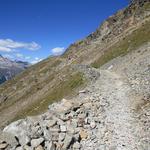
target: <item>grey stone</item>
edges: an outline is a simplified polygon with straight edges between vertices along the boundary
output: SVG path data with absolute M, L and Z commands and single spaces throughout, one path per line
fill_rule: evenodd
M 52 132 L 52 141 L 58 142 L 59 137 L 59 133 L 58 132 L 54 132 L 53 134 Z
M 36 139 L 32 139 L 31 141 L 31 145 L 34 149 L 35 148 L 41 144 L 44 140 L 44 138 L 40 137 L 42 138 Z
M 30 132 L 27 134 L 30 135 L 31 138 L 37 138 L 41 136 L 43 132 L 42 131 L 40 126 L 35 126 L 37 127 L 33 126 L 30 128 Z
M 27 134 L 27 122 L 24 120 L 19 120 L 15 122 L 4 128 L 4 132 L 9 133 L 17 137 L 19 141 L 19 143 L 23 146 L 29 143 L 30 139 Z
M 83 119 L 87 118 L 86 117 L 86 114 L 80 114 L 79 113 L 78 118 Z
M 66 132 L 67 130 L 66 126 L 65 125 L 61 125 L 60 128 L 61 133 L 62 132 Z
M 84 120 L 84 118 L 79 118 L 78 121 L 78 127 L 83 127 L 85 123 Z
M 66 124 L 65 123 L 65 121 L 69 120 L 67 115 L 65 115 L 69 113 L 68 111 L 65 111 L 66 114 L 60 114 L 60 117 L 59 118 L 61 119 L 57 119 L 57 124 L 62 125 Z
M 3 149 L 4 149 L 9 145 L 6 143 L 1 143 L 0 146 L 0 150 Z
M 58 121 L 54 120 L 50 120 L 47 125 L 49 126 L 47 127 L 52 127 L 57 124 L 55 123 Z
M 81 144 L 79 142 L 75 142 L 73 145 L 73 149 L 80 149 L 81 148 Z
M 57 125 L 65 125 L 64 119 L 66 122 L 66 116 L 64 115 L 60 115 L 59 118 L 55 118 L 56 122 L 57 120 Z M 64 117 L 63 118 L 63 116 L 64 116 Z M 53 118 L 54 118 L 54 117 L 53 116 Z
M 16 147 L 18 144 L 17 140 L 16 139 L 12 134 L 3 132 L 4 133 L 0 133 L 0 143 L 5 143 L 5 142 L 12 146 L 12 147 Z
M 60 133 L 59 136 L 59 141 L 63 141 L 65 139 L 66 133 Z
M 79 133 L 81 129 L 82 128 L 79 127 L 75 128 L 75 134 Z
M 71 125 L 73 128 L 77 128 L 78 125 L 77 120 L 78 119 L 72 119 L 71 121 Z
M 84 122 L 86 123 L 84 124 L 88 124 L 88 118 L 85 118 Z
M 99 148 L 99 150 L 106 150 L 106 145 L 100 145 Z
M 52 133 L 56 132 L 55 133 L 61 132 L 59 131 L 61 130 L 57 127 L 53 127 L 55 128 L 49 128 L 49 131 Z
M 21 147 L 17 147 L 16 150 L 24 150 L 24 148 L 20 146 Z
M 33 148 L 27 145 L 23 146 L 24 150 L 33 150 Z
M 52 133 L 48 130 L 45 128 L 43 129 L 44 137 L 46 140 L 51 140 L 52 138 Z
M 67 134 L 64 141 L 63 150 L 65 150 L 69 148 L 71 143 L 73 139 L 73 136 Z
M 95 121 L 92 121 L 90 124 L 90 126 L 93 130 L 96 126 L 96 125 Z
M 40 144 L 39 146 L 34 149 L 36 150 L 44 150 L 44 149 Z
M 74 134 L 73 137 L 75 141 L 79 141 L 80 140 L 80 136 L 78 132 L 77 134 Z
M 56 149 L 55 146 L 51 140 L 51 142 L 47 141 L 45 143 L 45 150 L 55 150 Z
M 79 94 L 85 93 L 84 94 L 88 91 L 84 90 L 80 90 L 82 91 L 79 91 Z

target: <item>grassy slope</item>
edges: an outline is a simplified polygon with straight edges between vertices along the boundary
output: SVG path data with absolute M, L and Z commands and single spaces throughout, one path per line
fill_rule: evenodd
M 39 85 L 38 82 L 39 82 L 37 78 L 39 77 L 39 74 L 43 72 L 44 69 L 45 74 L 47 69 L 47 72 L 49 67 L 52 68 L 55 61 L 51 58 L 44 61 L 39 63 L 39 64 L 32 66 L 30 68 L 23 72 L 19 75 L 14 78 L 15 79 L 10 80 L 7 82 L 1 87 L 0 88 L 0 93 L 9 93 L 8 98 L 9 100 L 9 96 L 12 100 L 11 101 L 7 101 L 7 103 L 1 108 L 6 108 L 14 104 L 19 100 L 19 98 L 24 99 L 31 95 L 32 94 L 36 92 L 37 92 L 38 88 L 41 86 L 42 89 L 42 85 Z M 22 92 L 19 97 L 16 96 L 19 94 L 13 94 L 13 90 L 12 85 L 16 86 L 17 90 L 24 89 L 26 90 L 22 90 Z M 50 75 L 47 81 L 47 83 L 54 79 L 53 75 Z M 48 63 L 51 65 L 45 68 L 44 67 L 45 65 L 46 67 Z M 0 107 L 2 105 L 1 103 Z M 23 93 L 25 92 L 26 94 Z M 41 69 L 42 67 L 42 71 Z M 42 82 L 41 84 L 43 84 Z
M 56 88 L 55 86 L 52 90 L 51 89 L 45 97 L 43 95 L 43 99 L 42 99 L 39 101 L 37 101 L 31 105 L 31 106 L 27 108 L 22 110 L 19 114 L 19 115 L 15 117 L 15 120 L 21 118 L 26 117 L 24 116 L 36 115 L 47 110 L 49 104 L 50 105 L 52 103 L 62 99 L 63 98 L 69 95 L 75 94 L 75 89 L 83 85 L 84 85 L 85 81 L 86 81 L 83 76 L 83 74 L 78 72 L 79 73 L 75 73 L 69 77 L 64 81 L 60 83 L 59 84 Z
M 16 114 L 12 115 L 12 121 L 16 120 L 17 119 L 23 118 L 30 115 L 34 115 L 43 112 L 47 109 L 48 105 L 55 101 L 61 100 L 62 98 L 76 94 L 77 89 L 85 85 L 86 84 L 86 80 L 82 73 L 78 72 L 74 70 L 69 66 L 65 66 L 63 69 L 59 69 L 59 65 L 61 64 L 62 60 L 61 58 L 49 58 L 41 62 L 34 66 L 30 67 L 30 68 L 14 78 L 14 79 L 7 82 L 2 86 L 0 88 L 0 93 L 6 94 L 8 98 L 4 103 L 0 104 L 0 113 L 7 109 L 9 110 L 12 106 L 12 109 L 16 107 L 21 107 L 21 109 L 16 111 L 18 111 L 16 116 Z M 15 86 L 18 88 L 15 91 L 12 87 Z M 65 77 L 61 79 L 60 79 L 63 75 Z M 22 104 L 25 102 L 26 106 Z
M 136 49 L 140 46 L 147 42 L 150 42 L 150 21 L 147 22 L 147 23 L 140 28 L 136 30 L 130 35 L 129 35 L 126 37 L 121 41 L 120 41 L 116 44 L 111 47 L 105 51 L 103 55 L 101 56 L 91 64 L 93 67 L 98 68 L 112 59 L 113 59 L 119 56 L 124 55 L 131 51 Z

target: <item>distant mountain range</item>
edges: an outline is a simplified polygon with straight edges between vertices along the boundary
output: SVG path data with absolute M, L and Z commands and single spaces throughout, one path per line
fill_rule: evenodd
M 17 60 L 15 61 L 9 60 L 11 59 L 6 58 L 1 55 L 0 56 L 0 84 L 1 84 L 6 81 L 10 79 L 22 71 L 29 67 L 30 64 L 28 62 L 18 61 Z

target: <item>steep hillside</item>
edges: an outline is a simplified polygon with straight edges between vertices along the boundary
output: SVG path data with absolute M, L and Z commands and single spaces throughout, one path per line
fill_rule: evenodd
M 79 95 L 71 99 L 64 99 L 49 106 L 47 112 L 41 115 L 27 118 L 16 121 L 5 127 L 2 133 L 0 133 L 0 147 L 6 150 L 20 149 L 31 150 L 29 149 L 42 150 L 149 150 L 150 144 L 150 101 L 150 58 L 150 42 L 141 46 L 136 50 L 112 60 L 107 63 L 98 69 L 91 69 L 85 73 L 88 74 L 93 71 L 100 75 L 94 81 L 83 90 L 79 91 Z M 88 69 L 83 65 L 77 65 L 81 69 Z
M 69 47 L 64 55 L 59 57 L 51 57 L 29 68 L 13 79 L 0 86 L 0 127 L 4 126 L 13 120 L 24 117 L 28 115 L 34 115 L 42 112 L 46 110 L 48 105 L 53 102 L 60 100 L 65 97 L 71 97 L 77 94 L 76 91 L 81 88 L 85 86 L 91 78 L 89 76 L 85 76 L 83 72 L 81 72 L 85 69 L 80 69 L 79 64 L 90 65 L 96 68 L 101 66 L 116 57 L 125 55 L 131 51 L 137 50 L 140 46 L 144 45 L 150 41 L 150 4 L 149 0 L 142 1 L 138 0 L 133 2 L 125 9 L 120 11 L 114 15 L 110 17 L 94 32 L 84 39 L 77 42 L 73 44 Z M 91 73 L 93 77 L 96 74 Z
M 4 58 L 1 54 L 0 57 L 0 84 L 6 81 L 11 79 L 12 78 L 16 75 L 20 73 L 22 71 L 28 68 L 26 67 L 29 67 L 29 63 L 25 62 L 17 61 L 12 61 L 6 58 Z

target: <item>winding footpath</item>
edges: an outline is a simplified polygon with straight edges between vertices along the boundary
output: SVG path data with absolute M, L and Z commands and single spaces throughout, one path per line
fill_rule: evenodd
M 102 71 L 101 75 L 104 75 L 97 82 L 94 86 L 99 87 L 99 93 L 103 94 L 101 96 L 106 100 L 109 105 L 105 109 L 105 113 L 103 113 L 105 119 L 104 124 L 104 129 L 105 127 L 106 131 L 104 134 L 104 136 L 100 141 L 102 140 L 104 145 L 109 149 L 124 150 L 130 150 L 137 149 L 137 145 L 138 139 L 134 133 L 136 129 L 135 119 L 133 115 L 133 101 L 130 96 L 129 98 L 129 92 L 130 94 L 131 90 L 127 83 L 125 83 L 125 80 L 118 75 L 112 72 L 108 71 Z

